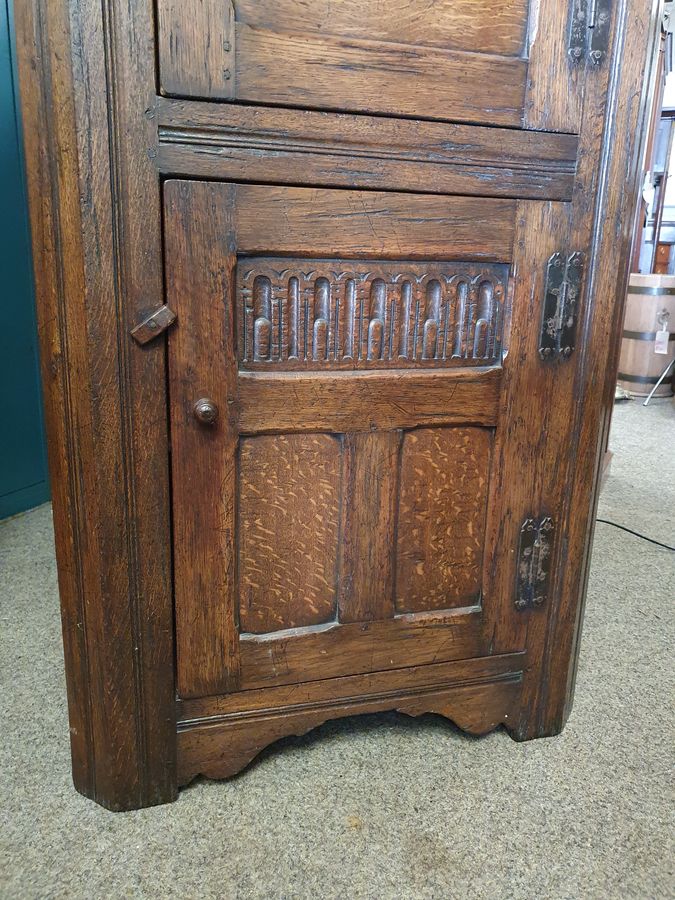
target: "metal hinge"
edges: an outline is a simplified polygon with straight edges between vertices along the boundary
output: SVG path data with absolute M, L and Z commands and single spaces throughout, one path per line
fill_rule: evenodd
M 583 275 L 584 257 L 582 253 L 576 252 L 569 255 L 558 253 L 551 256 L 548 262 L 539 349 L 540 357 L 546 361 L 570 356 L 575 346 L 576 322 Z
M 547 601 L 554 525 L 550 516 L 538 518 L 527 518 L 521 528 L 518 555 L 517 583 L 515 605 L 517 610 L 522 610 L 541 607 Z
M 593 65 L 599 65 L 607 54 L 609 46 L 609 40 L 611 9 L 611 0 L 575 0 L 572 4 L 572 18 L 570 27 L 569 54 L 571 61 L 578 64 L 587 56 Z
M 168 306 L 164 305 L 149 316 L 131 330 L 131 335 L 137 343 L 144 345 L 146 344 L 161 334 L 176 321 L 176 315 Z

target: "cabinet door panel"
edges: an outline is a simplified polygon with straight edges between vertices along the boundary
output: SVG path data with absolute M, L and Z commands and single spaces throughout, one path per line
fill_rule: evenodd
M 483 624 L 482 570 L 493 437 L 497 423 L 501 364 L 508 342 L 509 268 L 516 207 L 508 201 L 472 201 L 476 250 L 460 260 L 455 225 L 469 209 L 461 199 L 173 181 L 165 183 L 167 299 L 179 320 L 169 339 L 175 531 L 181 543 L 176 552 L 176 620 L 180 694 L 187 697 L 463 658 L 488 651 Z M 209 396 L 220 410 L 215 424 L 204 424 L 193 415 L 196 401 Z M 360 257 L 328 257 L 332 233 L 342 251 L 358 234 Z M 331 221 L 336 209 L 351 210 L 345 234 Z
M 530 72 L 529 58 L 537 60 L 536 39 L 549 48 L 550 38 L 563 45 L 568 31 L 568 6 L 558 0 L 487 2 L 442 0 L 434 3 L 398 0 L 384 9 L 378 0 L 308 3 L 289 0 L 258 2 L 251 0 L 203 0 L 198 5 L 170 0 L 158 0 L 158 40 L 161 89 L 167 95 L 330 110 L 341 110 L 518 127 L 527 119 L 535 128 L 540 98 L 528 104 L 528 82 L 539 88 L 537 71 Z M 561 79 L 550 105 L 561 112 L 559 130 L 574 130 L 577 116 L 575 75 Z

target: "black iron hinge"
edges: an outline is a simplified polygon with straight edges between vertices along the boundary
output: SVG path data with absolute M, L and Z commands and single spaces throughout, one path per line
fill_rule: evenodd
M 538 608 L 545 604 L 548 594 L 554 524 L 551 516 L 536 518 L 527 518 L 521 527 L 518 557 L 518 566 L 515 605 L 518 610 Z
M 611 0 L 572 0 L 572 18 L 570 27 L 569 56 L 573 63 L 581 63 L 586 57 L 595 65 L 600 65 L 607 54 L 609 47 L 609 39 L 611 12 Z
M 576 323 L 583 276 L 584 258 L 582 253 L 576 252 L 569 255 L 557 253 L 549 258 L 547 269 L 539 349 L 540 358 L 547 361 L 570 356 L 575 347 Z

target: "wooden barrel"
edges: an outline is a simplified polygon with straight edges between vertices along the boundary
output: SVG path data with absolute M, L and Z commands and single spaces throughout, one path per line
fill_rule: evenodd
M 668 364 L 675 356 L 675 276 L 631 274 L 629 284 L 619 367 L 618 381 L 621 387 L 638 396 L 647 396 L 651 391 Z M 664 327 L 671 332 L 667 355 L 654 353 L 656 332 Z M 668 396 L 672 393 L 673 379 L 672 371 L 656 392 L 654 396 Z M 658 322 L 664 312 L 669 314 L 665 327 Z

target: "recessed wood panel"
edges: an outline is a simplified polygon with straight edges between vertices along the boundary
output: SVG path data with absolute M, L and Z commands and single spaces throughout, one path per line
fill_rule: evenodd
M 240 446 L 239 512 L 238 519 L 239 547 L 239 618 L 241 632 L 263 633 L 326 622 L 335 616 L 339 517 L 341 484 L 341 444 L 338 438 L 323 434 L 297 435 L 264 436 L 242 439 Z
M 405 434 L 401 455 L 397 543 L 396 608 L 398 612 L 415 612 L 444 609 L 480 602 L 481 578 L 492 433 L 489 429 L 471 428 L 418 429 Z

